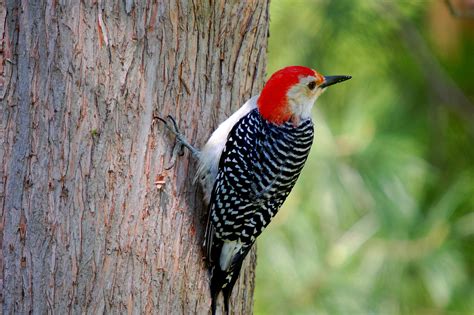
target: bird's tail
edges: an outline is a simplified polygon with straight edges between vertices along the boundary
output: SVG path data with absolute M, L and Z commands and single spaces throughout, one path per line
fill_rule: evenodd
M 220 293 L 222 291 L 224 299 L 224 306 L 226 314 L 229 314 L 229 300 L 234 286 L 238 278 L 241 268 L 243 260 L 245 256 L 238 260 L 240 261 L 235 262 L 229 270 L 222 271 L 218 263 L 211 267 L 211 285 L 210 287 L 211 291 L 212 303 L 211 307 L 212 313 L 214 315 L 216 314 L 217 301 Z

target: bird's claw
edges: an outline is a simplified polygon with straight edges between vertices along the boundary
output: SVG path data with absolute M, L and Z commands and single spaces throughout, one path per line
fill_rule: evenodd
M 175 135 L 176 139 L 176 142 L 173 149 L 171 158 L 169 164 L 165 169 L 168 170 L 172 168 L 175 165 L 177 156 L 183 156 L 184 154 L 184 145 L 182 139 L 183 139 L 183 135 L 182 134 L 179 130 L 178 126 L 174 118 L 170 115 L 169 116 L 168 114 L 167 119 L 171 121 L 172 125 L 171 127 L 168 121 L 161 117 L 158 116 L 154 117 L 164 123 L 165 128 Z
M 164 126 L 176 136 L 181 136 L 179 129 L 175 120 L 171 115 L 167 115 L 167 119 L 168 119 L 172 122 L 173 126 L 172 128 L 165 119 L 161 117 L 157 116 L 155 118 L 163 122 Z

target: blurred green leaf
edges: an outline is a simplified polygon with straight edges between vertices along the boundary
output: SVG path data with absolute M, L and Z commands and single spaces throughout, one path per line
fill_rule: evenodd
M 301 1 L 272 1 L 268 74 L 288 65 L 306 65 L 326 74 L 346 74 L 354 76 L 352 80 L 331 88 L 316 102 L 313 115 L 316 132 L 314 146 L 299 181 L 275 219 L 259 240 L 255 308 L 257 314 L 474 314 L 474 123 L 474 26 L 450 16 L 443 1 L 340 0 Z

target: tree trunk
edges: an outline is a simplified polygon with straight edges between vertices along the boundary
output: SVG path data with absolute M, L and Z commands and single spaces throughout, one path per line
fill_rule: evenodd
M 172 115 L 191 143 L 201 148 L 213 129 L 247 99 L 261 89 L 264 77 L 268 29 L 268 2 L 190 1 L 93 1 L 31 1 L 9 0 L 0 10 L 0 53 L 0 97 L 1 103 L 0 126 L 0 185 L 2 264 L 2 305 L 4 314 L 131 313 L 187 314 L 208 312 L 210 306 L 209 277 L 201 249 L 207 212 L 200 189 L 191 182 L 197 166 L 189 153 L 172 161 L 173 137 L 152 117 Z M 255 257 L 253 252 L 244 266 L 231 302 L 235 314 L 252 313 Z

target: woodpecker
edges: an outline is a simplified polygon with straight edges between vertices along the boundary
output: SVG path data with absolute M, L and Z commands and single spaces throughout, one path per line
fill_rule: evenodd
M 305 163 L 312 145 L 314 132 L 311 111 L 314 103 L 328 86 L 350 79 L 350 76 L 323 76 L 315 70 L 301 66 L 289 66 L 274 73 L 266 83 L 260 94 L 251 98 L 215 130 L 201 151 L 192 146 L 178 130 L 174 121 L 174 130 L 164 123 L 177 137 L 178 142 L 190 149 L 194 156 L 199 160 L 196 178 L 201 182 L 209 210 L 204 246 L 211 275 L 210 289 L 212 300 L 211 310 L 214 315 L 219 294 L 223 292 L 225 312 L 229 314 L 229 300 L 234 284 L 238 278 L 243 261 L 257 238 L 274 217 L 294 186 Z

